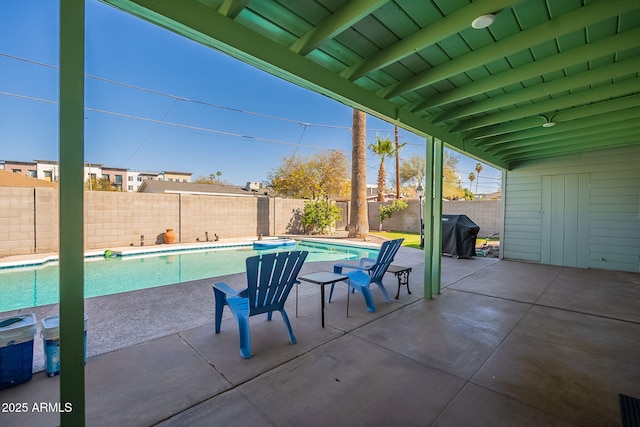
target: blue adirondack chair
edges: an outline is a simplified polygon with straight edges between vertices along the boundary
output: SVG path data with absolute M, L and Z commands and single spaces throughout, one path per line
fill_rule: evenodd
M 252 357 L 250 338 L 249 317 L 263 313 L 267 313 L 267 320 L 271 320 L 273 311 L 279 311 L 288 329 L 290 343 L 295 344 L 296 340 L 291 327 L 290 322 L 284 307 L 285 302 L 294 284 L 298 283 L 297 276 L 308 254 L 307 250 L 264 254 L 247 258 L 246 267 L 248 287 L 241 291 L 234 290 L 225 283 L 217 283 L 213 284 L 215 299 L 215 333 L 219 334 L 221 325 L 224 306 L 228 306 L 238 322 L 240 342 L 240 356 L 246 358 Z
M 383 277 L 386 271 L 393 261 L 396 254 L 404 239 L 400 238 L 395 240 L 387 241 L 382 244 L 377 259 L 367 258 L 361 258 L 358 265 L 343 263 L 334 265 L 334 272 L 340 274 L 346 275 L 349 279 L 349 284 L 353 291 L 357 290 L 363 295 L 368 311 L 375 312 L 376 308 L 369 287 L 372 282 L 380 288 L 387 303 L 391 303 L 389 296 L 382 282 Z M 329 295 L 329 301 L 330 303 L 335 284 L 332 284 Z M 343 273 L 343 268 L 355 269 L 354 271 Z

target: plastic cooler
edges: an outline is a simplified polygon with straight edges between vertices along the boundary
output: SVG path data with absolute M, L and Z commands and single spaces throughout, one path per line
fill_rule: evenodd
M 53 316 L 42 319 L 42 334 L 45 357 L 45 363 L 46 373 L 50 377 L 60 374 L 60 347 L 59 316 Z M 84 360 L 86 364 L 86 342 L 88 317 L 86 313 L 84 315 Z
M 29 313 L 10 317 L 0 318 L 0 389 L 2 389 L 31 380 L 32 376 L 34 337 L 36 333 L 36 319 L 35 314 Z

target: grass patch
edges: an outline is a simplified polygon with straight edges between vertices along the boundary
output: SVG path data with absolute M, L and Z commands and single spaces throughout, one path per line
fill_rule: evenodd
M 413 232 L 406 232 L 396 231 L 386 232 L 384 231 L 380 232 L 376 232 L 370 231 L 369 234 L 379 236 L 388 239 L 392 240 L 393 239 L 404 238 L 402 246 L 405 246 L 413 248 L 420 249 L 420 234 Z
M 393 231 L 388 232 L 384 231 L 380 232 L 374 231 L 370 231 L 369 234 L 379 236 L 389 240 L 401 238 L 405 239 L 403 242 L 402 246 L 405 246 L 417 249 L 420 249 L 420 237 L 419 233 L 415 232 L 411 232 Z M 500 237 L 496 235 L 486 237 L 477 237 L 477 245 L 484 243 L 490 244 L 495 242 L 499 243 Z

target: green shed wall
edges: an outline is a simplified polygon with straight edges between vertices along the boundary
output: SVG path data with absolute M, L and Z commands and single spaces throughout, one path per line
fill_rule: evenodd
M 528 162 L 504 174 L 504 227 L 502 240 L 503 258 L 578 267 L 608 269 L 621 271 L 640 272 L 640 144 L 619 149 L 598 151 L 537 162 Z

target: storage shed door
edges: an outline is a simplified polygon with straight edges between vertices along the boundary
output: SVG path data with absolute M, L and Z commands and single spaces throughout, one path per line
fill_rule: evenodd
M 590 198 L 589 191 L 590 173 L 572 174 L 543 176 L 542 183 L 542 209 L 541 213 L 542 225 L 541 248 L 541 262 L 547 264 L 575 267 L 588 267 L 589 206 Z

